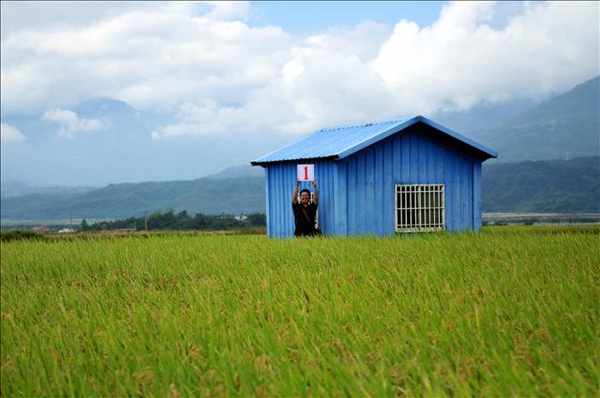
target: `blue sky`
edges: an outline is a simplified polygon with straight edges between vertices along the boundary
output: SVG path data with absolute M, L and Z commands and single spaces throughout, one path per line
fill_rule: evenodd
M 263 22 L 283 26 L 287 32 L 298 35 L 304 35 L 318 32 L 332 28 L 350 28 L 367 20 L 386 24 L 393 26 L 399 19 L 404 18 L 411 20 L 421 26 L 429 25 L 438 18 L 441 7 L 448 2 L 442 1 L 314 1 L 309 2 L 297 1 L 262 1 L 254 3 L 259 14 L 258 23 Z
M 599 74 L 599 2 L 530 2 L 158 2 L 47 2 L 1 1 L 1 167 L 3 180 L 12 179 L 39 185 L 105 185 L 109 183 L 193 179 L 221 171 L 229 166 L 244 164 L 322 127 L 391 119 L 417 115 L 430 116 L 442 111 L 464 112 L 475 107 L 522 101 L 539 101 L 567 91 Z M 110 103 L 93 112 L 87 112 L 91 100 L 115 99 L 130 111 L 127 121 L 108 111 Z

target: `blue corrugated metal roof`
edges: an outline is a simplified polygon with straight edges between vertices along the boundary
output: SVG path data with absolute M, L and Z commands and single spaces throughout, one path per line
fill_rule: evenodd
M 422 116 L 407 118 L 363 124 L 320 129 L 314 133 L 302 139 L 251 162 L 252 165 L 265 165 L 269 163 L 319 159 L 339 159 L 349 156 L 366 147 L 419 122 L 424 123 L 459 141 L 468 146 L 473 148 L 482 153 L 485 158 L 497 157 L 497 152 L 487 148 L 457 133 Z

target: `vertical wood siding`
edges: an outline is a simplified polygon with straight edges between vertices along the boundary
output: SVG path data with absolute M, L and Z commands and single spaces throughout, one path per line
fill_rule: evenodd
M 337 165 L 331 162 L 318 162 L 309 161 L 303 162 L 268 165 L 265 175 L 266 180 L 267 214 L 267 233 L 269 237 L 285 238 L 294 236 L 294 218 L 292 208 L 292 197 L 297 175 L 297 164 L 307 163 L 315 164 L 315 177 L 317 181 L 319 192 L 319 203 L 318 212 L 319 226 L 324 230 L 334 230 L 335 226 L 334 210 L 335 202 L 335 188 Z M 312 182 L 302 182 L 299 187 L 299 191 L 306 188 L 313 192 Z
M 394 194 L 395 184 L 445 184 L 446 229 L 452 231 L 471 229 L 478 230 L 481 224 L 481 161 L 460 152 L 451 146 L 438 141 L 416 130 L 394 135 L 341 160 L 331 161 L 305 162 L 315 164 L 315 177 L 319 184 L 319 224 L 325 234 L 334 235 L 390 235 L 395 233 L 395 208 Z M 296 178 L 296 164 L 304 162 L 298 162 L 268 165 L 266 174 L 267 192 L 267 230 L 269 237 L 293 237 L 294 225 L 291 198 Z M 312 191 L 311 183 L 302 183 L 300 189 L 306 187 Z

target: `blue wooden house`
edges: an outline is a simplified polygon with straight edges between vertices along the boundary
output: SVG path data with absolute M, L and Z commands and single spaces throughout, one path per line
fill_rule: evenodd
M 313 164 L 319 192 L 318 224 L 325 235 L 377 235 L 382 236 L 408 232 L 479 230 L 482 216 L 482 164 L 485 160 L 497 157 L 497 153 L 422 116 L 395 120 L 322 129 L 300 140 L 251 162 L 265 168 L 267 207 L 267 236 L 281 238 L 293 236 L 294 226 L 291 198 L 296 180 L 298 164 Z M 306 187 L 312 190 L 312 184 L 303 182 Z

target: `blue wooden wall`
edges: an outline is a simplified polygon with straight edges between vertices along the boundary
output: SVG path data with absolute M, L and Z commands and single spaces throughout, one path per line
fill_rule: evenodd
M 326 235 L 392 235 L 395 230 L 395 184 L 416 184 L 445 183 L 445 211 L 446 229 L 451 231 L 478 230 L 481 225 L 481 166 L 482 160 L 475 158 L 446 142 L 438 140 L 418 129 L 413 129 L 389 137 L 341 160 L 319 161 L 300 161 L 268 165 L 266 169 L 267 203 L 267 232 L 269 237 L 293 237 L 294 221 L 291 206 L 292 195 L 296 179 L 296 164 L 315 163 L 315 174 L 319 187 L 319 224 Z M 310 183 L 302 183 L 301 188 L 313 189 Z

